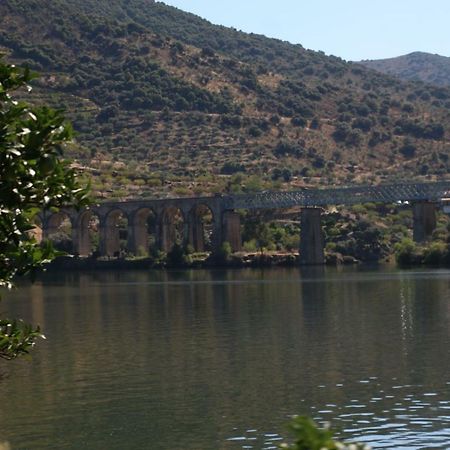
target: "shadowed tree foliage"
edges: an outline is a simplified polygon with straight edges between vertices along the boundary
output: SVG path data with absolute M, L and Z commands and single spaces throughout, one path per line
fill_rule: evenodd
M 71 204 L 81 206 L 87 203 L 87 189 L 80 187 L 76 172 L 61 158 L 64 146 L 72 137 L 72 128 L 64 119 L 61 112 L 45 107 L 31 107 L 24 102 L 13 100 L 12 92 L 30 90 L 28 83 L 34 77 L 27 69 L 23 69 L 7 64 L 0 60 L 0 287 L 12 288 L 13 277 L 31 272 L 43 264 L 51 260 L 56 254 L 50 244 L 39 245 L 31 233 L 34 228 L 33 218 L 39 210 L 60 207 L 66 204 Z M 11 359 L 28 352 L 37 337 L 42 336 L 39 329 L 17 320 L 0 319 L 0 358 Z

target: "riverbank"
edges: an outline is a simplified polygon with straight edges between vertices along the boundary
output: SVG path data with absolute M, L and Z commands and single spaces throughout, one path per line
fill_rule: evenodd
M 59 257 L 47 266 L 49 270 L 55 271 L 62 270 L 111 270 L 115 269 L 126 270 L 141 270 L 173 268 L 215 268 L 222 267 L 229 268 L 262 267 L 275 267 L 279 266 L 290 267 L 300 266 L 299 253 L 263 252 L 241 252 L 224 257 L 215 257 L 205 254 L 198 255 L 194 254 L 190 255 L 186 259 L 175 262 L 171 262 L 167 260 L 158 260 L 148 257 L 137 258 L 113 257 L 108 258 L 78 257 L 73 257 L 69 256 Z M 325 265 L 335 266 L 343 264 L 358 264 L 361 262 L 352 257 L 335 254 L 327 254 Z
M 224 257 L 215 257 L 206 253 L 189 255 L 176 261 L 171 261 L 167 259 L 157 259 L 149 257 L 134 258 L 122 257 L 104 257 L 100 258 L 88 257 L 64 256 L 58 258 L 46 266 L 47 270 L 55 271 L 78 270 L 82 271 L 89 270 L 152 270 L 197 268 L 202 269 L 224 268 L 295 267 L 300 265 L 299 253 L 287 252 L 240 252 Z M 324 266 L 332 266 L 367 264 L 385 264 L 396 265 L 400 268 L 415 267 L 450 267 L 449 263 L 446 259 L 435 257 L 421 258 L 416 255 L 413 259 L 409 253 L 407 258 L 404 254 L 396 259 L 395 255 L 381 260 L 361 261 L 351 256 L 326 252 Z

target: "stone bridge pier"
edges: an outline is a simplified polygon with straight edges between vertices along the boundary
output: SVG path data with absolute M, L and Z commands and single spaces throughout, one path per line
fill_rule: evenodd
M 195 251 L 199 252 L 203 252 L 206 250 L 205 233 L 205 228 L 204 223 L 201 217 L 197 208 L 193 208 L 188 214 L 188 224 L 187 229 L 188 231 L 187 242 Z M 214 233 L 214 218 L 213 220 L 213 235 Z
M 237 252 L 242 250 L 241 225 L 240 219 L 240 215 L 236 212 L 231 210 L 223 211 L 222 220 L 222 241 L 229 243 L 233 252 Z
M 313 207 L 302 209 L 301 214 L 300 243 L 299 256 L 301 265 L 310 265 L 325 264 L 325 259 L 324 251 L 325 243 L 324 234 L 322 228 L 321 219 L 322 209 Z
M 436 216 L 436 204 L 432 202 L 414 202 L 413 205 L 413 238 L 415 242 L 420 243 L 429 240 L 431 237 L 433 232 L 436 228 L 437 223 Z
M 99 235 L 99 251 L 101 256 L 118 256 L 120 252 L 120 230 L 118 225 L 118 221 L 120 218 L 121 213 L 118 209 L 105 215 L 100 215 L 98 231 Z
M 185 230 L 185 219 L 183 214 L 183 224 L 181 229 L 180 225 L 177 227 L 175 214 L 180 212 L 172 208 L 168 208 L 165 210 L 161 211 L 158 217 L 158 224 L 159 224 L 157 236 L 157 244 L 159 249 L 164 252 L 168 253 L 177 242 L 182 246 L 185 242 L 186 237 Z
M 153 210 L 149 208 L 142 208 L 129 215 L 128 219 L 127 234 L 127 250 L 134 255 L 144 254 L 148 251 L 149 243 L 148 221 L 150 216 L 156 216 Z M 159 231 L 159 227 L 157 223 L 154 223 L 156 236 Z
M 72 237 L 74 253 L 80 255 L 89 255 L 91 252 L 91 245 L 89 233 L 89 223 L 91 219 L 92 215 L 90 211 L 83 211 L 78 217 L 73 219 Z

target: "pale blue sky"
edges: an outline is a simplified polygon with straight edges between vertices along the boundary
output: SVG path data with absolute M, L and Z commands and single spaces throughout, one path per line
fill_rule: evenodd
M 165 3 L 196 14 L 213 22 L 248 32 L 252 32 L 301 44 L 307 48 L 339 56 L 347 60 L 376 59 L 397 56 L 415 51 L 421 51 L 450 56 L 450 0 L 254 0 L 164 0 Z

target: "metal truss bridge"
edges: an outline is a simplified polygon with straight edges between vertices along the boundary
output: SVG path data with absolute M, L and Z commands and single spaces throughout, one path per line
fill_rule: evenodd
M 422 201 L 437 202 L 450 197 L 450 180 L 431 183 L 405 183 L 385 185 L 319 189 L 304 189 L 295 191 L 263 192 L 245 195 L 227 196 L 223 197 L 225 209 L 271 209 L 288 208 L 296 206 L 309 207 L 317 207 L 331 205 L 351 205 L 372 202 L 390 203 L 401 202 L 417 202 Z

